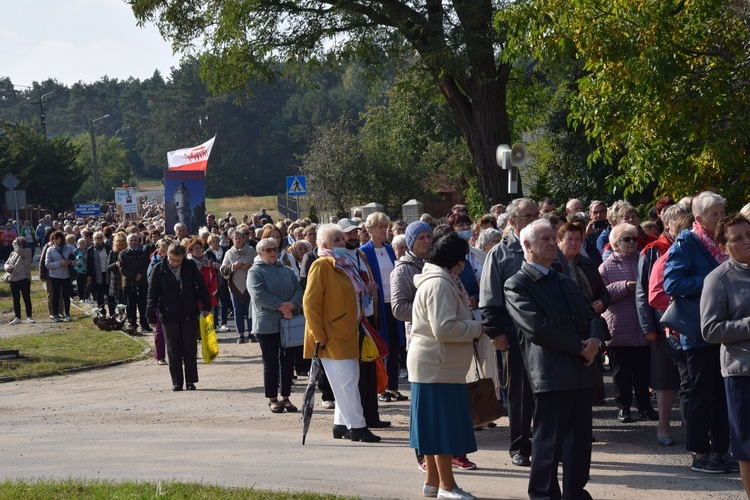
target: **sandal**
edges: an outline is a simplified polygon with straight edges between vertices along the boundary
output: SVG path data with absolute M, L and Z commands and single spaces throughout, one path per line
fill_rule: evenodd
M 272 413 L 283 413 L 284 411 L 284 407 L 281 402 L 280 403 L 277 399 L 273 399 L 268 401 L 268 404 Z
M 298 408 L 291 403 L 291 401 L 287 398 L 280 400 L 280 403 L 287 412 L 297 412 Z

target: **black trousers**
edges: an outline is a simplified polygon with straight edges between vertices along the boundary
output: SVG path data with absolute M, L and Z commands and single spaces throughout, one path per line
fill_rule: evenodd
M 377 370 L 374 362 L 367 362 L 359 361 L 360 370 L 359 389 L 363 412 L 367 425 L 370 426 L 380 422 L 378 409 L 377 390 Z
M 690 382 L 690 389 L 687 416 L 686 450 L 702 454 L 727 452 L 729 447 L 729 424 L 724 381 L 721 374 L 720 357 L 720 346 L 720 344 L 690 349 L 685 351 Z
M 612 368 L 614 400 L 619 410 L 630 409 L 633 401 L 633 393 L 635 393 L 636 403 L 639 411 L 645 411 L 651 408 L 649 390 L 651 358 L 651 346 L 609 346 L 609 352 Z
M 64 311 L 65 316 L 70 315 L 70 301 L 72 293 L 72 284 L 70 278 L 59 279 L 57 278 L 49 278 L 52 286 L 52 300 L 53 314 L 57 316 L 61 314 L 60 307 L 60 297 L 62 296 Z
M 258 334 L 262 354 L 265 397 L 270 398 L 277 398 L 279 391 L 279 384 L 281 388 L 281 396 L 285 398 L 289 396 L 291 391 L 294 361 L 294 354 L 293 349 L 286 350 L 281 347 L 279 332 L 268 334 Z
M 383 340 L 387 342 L 389 347 L 389 356 L 385 359 L 386 371 L 388 378 L 387 390 L 391 391 L 398 391 L 399 383 L 400 355 L 400 335 L 397 321 L 393 315 L 390 303 L 385 303 L 385 309 L 386 313 L 384 318 L 386 323 L 388 338 Z
M 115 302 L 113 297 L 109 296 L 109 285 L 106 281 L 106 275 L 102 272 L 102 284 L 92 282 L 92 293 L 99 309 L 103 309 L 106 298 L 110 316 L 114 315 L 115 311 Z
M 528 492 L 530 499 L 551 499 L 589 500 L 592 498 L 584 488 L 589 478 L 592 446 L 592 421 L 591 388 L 537 393 L 534 397 L 535 404 L 532 455 Z M 563 484 L 562 493 L 558 481 L 558 461 L 562 461 L 563 471 Z
M 135 287 L 131 286 L 126 287 L 127 316 L 129 323 L 132 328 L 136 328 L 138 324 L 137 319 L 139 316 L 140 319 L 140 325 L 145 328 L 148 324 L 146 313 L 148 290 L 146 286 L 141 287 L 139 286 Z M 137 308 L 138 317 L 136 316 L 136 308 Z
M 177 322 L 163 322 L 162 327 L 165 337 L 167 352 L 169 359 L 169 369 L 173 386 L 182 386 L 183 382 L 190 383 L 198 382 L 197 360 L 196 359 L 197 351 L 198 319 L 194 318 L 189 320 Z M 183 362 L 184 364 L 184 377 L 183 374 Z
M 511 457 L 517 454 L 521 454 L 528 457 L 532 454 L 531 431 L 531 423 L 534 412 L 535 399 L 527 376 L 520 349 L 508 349 L 508 404 L 510 437 L 511 441 L 509 453 Z
M 21 279 L 23 280 L 13 281 L 10 284 L 10 288 L 12 297 L 15 316 L 17 318 L 21 318 L 21 306 L 20 302 L 22 296 L 25 305 L 25 309 L 27 318 L 32 318 L 32 304 L 30 296 L 30 279 Z

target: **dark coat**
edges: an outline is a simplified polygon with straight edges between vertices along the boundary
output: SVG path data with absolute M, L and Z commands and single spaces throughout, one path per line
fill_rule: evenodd
M 147 304 L 147 317 L 150 324 L 156 324 L 156 312 L 158 308 L 162 323 L 167 323 L 187 321 L 197 318 L 200 313 L 199 300 L 204 305 L 203 310 L 211 313 L 211 298 L 204 280 L 195 263 L 185 258 L 180 268 L 181 283 L 177 281 L 171 270 L 167 258 L 154 266 L 150 279 Z
M 504 289 L 508 311 L 518 331 L 520 347 L 529 381 L 534 393 L 580 389 L 602 385 L 602 377 L 598 365 L 594 363 L 586 367 L 584 358 L 580 354 L 583 348 L 581 341 L 590 337 L 602 339 L 602 333 L 596 315 L 588 308 L 576 283 L 566 276 L 556 272 L 563 296 L 561 297 L 551 271 L 546 275 L 529 263 L 524 262 L 520 271 L 505 281 Z
M 128 248 L 118 254 L 118 260 L 120 267 L 120 271 L 124 279 L 124 287 L 127 288 L 133 285 L 140 287 L 148 287 L 147 273 L 150 262 L 150 257 L 143 249 L 140 244 L 135 250 Z M 141 274 L 141 279 L 136 281 L 137 274 Z

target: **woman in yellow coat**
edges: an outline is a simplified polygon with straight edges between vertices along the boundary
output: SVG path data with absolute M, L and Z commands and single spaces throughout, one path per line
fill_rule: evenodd
M 333 431 L 334 438 L 348 438 L 353 441 L 378 442 L 381 438 L 371 433 L 366 425 L 359 392 L 359 324 L 363 308 L 373 300 L 363 281 L 346 256 L 344 237 L 338 225 L 326 224 L 319 227 L 316 238 L 319 246 L 319 257 L 312 265 L 308 274 L 306 290 L 303 299 L 303 306 L 306 322 L 304 357 L 312 358 L 316 343 L 321 345 L 318 352 L 330 383 L 336 400 Z

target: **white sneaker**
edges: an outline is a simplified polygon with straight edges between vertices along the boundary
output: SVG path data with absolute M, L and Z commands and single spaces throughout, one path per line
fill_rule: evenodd
M 35 323 L 35 320 L 33 318 L 29 317 L 26 322 L 29 324 L 31 324 Z
M 15 325 L 21 323 L 21 322 L 20 318 L 16 317 L 9 323 L 11 325 Z
M 330 409 L 335 409 L 335 401 L 322 401 L 321 405 L 323 408 Z
M 437 494 L 437 499 L 452 500 L 476 500 L 476 497 L 456 486 L 452 491 L 444 490 L 440 487 Z
M 228 332 L 229 330 L 229 329 L 226 324 L 222 324 L 219 330 L 222 332 Z
M 426 483 L 424 483 L 423 490 L 423 496 L 426 497 L 437 497 L 439 489 L 440 488 L 436 486 L 432 486 Z

